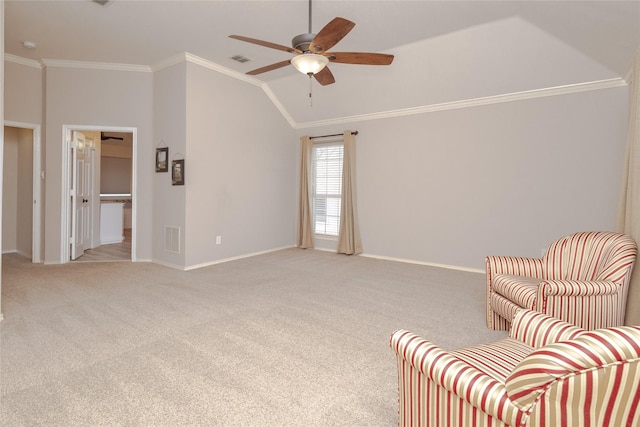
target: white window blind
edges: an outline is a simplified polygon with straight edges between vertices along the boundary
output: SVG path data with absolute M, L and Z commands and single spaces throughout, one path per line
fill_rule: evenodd
M 340 224 L 340 218 L 342 183 L 343 143 L 334 143 L 314 144 L 313 149 L 313 186 L 312 209 L 313 215 L 314 233 L 321 235 L 338 236 Z

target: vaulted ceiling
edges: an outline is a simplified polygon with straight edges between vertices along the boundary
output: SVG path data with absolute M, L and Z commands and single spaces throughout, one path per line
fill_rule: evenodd
M 290 66 L 248 78 L 257 85 L 263 84 L 296 125 L 323 123 L 338 119 L 353 118 L 499 95 L 627 78 L 634 55 L 640 46 L 640 1 L 317 1 L 312 4 L 312 31 L 316 33 L 334 17 L 339 16 L 355 22 L 357 26 L 331 50 L 390 53 L 396 56 L 391 66 L 330 65 L 337 82 L 326 87 L 311 81 L 313 106 L 309 100 L 310 79 Z M 36 61 L 58 60 L 145 65 L 152 69 L 185 51 L 240 76 L 251 70 L 291 58 L 292 54 L 230 39 L 227 35 L 238 34 L 289 46 L 291 38 L 308 30 L 308 0 L 266 1 L 198 1 L 112 0 L 105 5 L 89 0 L 7 1 L 5 5 L 5 53 Z M 242 64 L 230 58 L 240 54 L 251 60 Z M 34 42 L 36 49 L 27 49 L 21 43 L 26 40 Z

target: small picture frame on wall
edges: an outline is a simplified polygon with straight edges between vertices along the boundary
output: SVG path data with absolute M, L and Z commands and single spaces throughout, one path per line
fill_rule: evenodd
M 185 170 L 184 167 L 184 159 L 177 160 L 172 160 L 172 185 L 184 185 Z
M 160 148 L 156 148 L 156 161 L 155 172 L 168 172 L 168 165 L 169 147 L 162 147 Z

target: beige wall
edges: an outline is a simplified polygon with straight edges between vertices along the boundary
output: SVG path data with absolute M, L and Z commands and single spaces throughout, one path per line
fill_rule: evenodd
M 100 183 L 100 194 L 131 194 L 132 162 L 131 158 L 126 158 L 105 156 L 101 156 L 100 160 L 101 166 Z
M 119 140 L 107 139 L 102 142 L 99 133 L 97 139 L 100 148 L 100 193 L 131 193 L 132 189 L 132 161 L 133 153 L 132 134 L 128 133 L 118 133 L 108 132 L 107 135 L 123 138 L 122 142 Z
M 359 216 L 365 254 L 483 270 L 485 255 L 515 255 L 539 257 L 543 248 L 559 237 L 576 231 L 614 230 L 621 181 L 627 124 L 628 88 L 623 87 L 520 101 L 348 124 L 339 127 L 307 129 L 298 133 L 314 135 L 340 132 L 344 129 L 357 129 L 357 165 Z
M 28 257 L 32 257 L 33 240 L 33 209 L 34 205 L 33 200 L 33 130 L 21 128 L 17 129 L 18 137 L 18 167 L 17 182 L 18 192 L 16 201 L 17 203 L 17 216 L 16 227 L 17 231 L 16 242 L 16 248 L 18 253 Z
M 185 234 L 185 228 L 186 194 L 184 186 L 171 186 L 171 172 L 155 173 L 155 148 L 159 146 L 169 146 L 169 162 L 179 154 L 184 158 L 186 154 L 186 63 L 181 63 L 155 72 L 153 85 L 154 95 L 153 115 L 154 123 L 154 135 L 153 160 L 154 164 L 153 183 L 153 214 L 152 218 L 153 226 L 153 257 L 154 261 L 181 268 L 185 266 Z M 180 228 L 180 253 L 176 253 L 165 250 L 165 230 L 167 226 Z M 188 181 L 191 173 L 187 162 L 186 167 Z
M 6 106 L 5 111 L 5 120 L 42 125 L 43 99 L 43 71 L 34 61 L 34 66 L 30 66 L 9 61 L 4 61 L 5 65 L 6 81 L 4 97 Z
M 186 187 L 186 266 L 191 267 L 209 263 L 218 260 L 278 248 L 292 246 L 294 242 L 296 198 L 296 134 L 259 87 L 251 85 L 196 64 L 187 63 L 187 142 L 185 155 Z M 216 245 L 216 236 L 222 236 L 222 245 Z
M 138 256 L 181 267 L 196 266 L 231 257 L 293 244 L 299 135 L 335 133 L 348 129 L 359 129 L 357 163 L 361 228 L 365 254 L 481 270 L 486 254 L 514 254 L 536 256 L 556 237 L 582 229 L 614 229 L 627 118 L 628 87 L 605 89 L 519 101 L 292 131 L 258 87 L 236 80 L 196 64 L 185 62 L 151 73 L 48 68 L 45 72 L 47 109 L 46 143 L 51 155 L 47 156 L 47 261 L 57 261 L 59 242 L 61 124 L 132 126 L 139 127 L 141 232 Z M 161 145 L 170 147 L 170 161 L 179 153 L 186 159 L 186 187 L 172 186 L 170 173 L 153 173 L 155 148 Z M 182 254 L 171 254 L 164 250 L 164 225 L 179 226 L 182 231 Z M 215 245 L 215 236 L 222 236 L 222 245 Z M 28 117 L 14 116 L 11 120 L 26 121 Z
M 43 72 L 40 66 L 35 62 L 31 65 L 19 64 L 8 60 L 4 62 L 5 69 L 4 102 L 5 106 L 5 120 L 13 122 L 24 123 L 30 126 L 34 125 L 41 126 L 43 122 L 42 116 L 43 112 Z M 45 182 L 41 180 L 40 191 L 40 216 L 41 238 L 40 244 L 41 248 L 39 258 L 43 259 L 44 248 L 42 242 L 44 240 L 45 212 L 44 206 Z M 40 145 L 40 162 L 44 167 L 44 160 L 46 152 L 45 140 L 43 135 Z M 24 149 L 33 149 L 32 141 L 28 146 L 20 146 Z M 29 233 L 29 249 L 33 245 Z M 19 246 L 26 248 L 27 237 L 23 236 L 26 244 Z M 27 193 L 30 201 L 32 195 L 31 190 Z M 31 135 L 32 130 L 23 130 Z M 34 208 L 30 203 L 30 209 Z
M 17 252 L 27 257 L 32 257 L 33 200 L 33 130 L 5 126 L 4 131 L 3 170 L 2 205 L 2 253 Z
M 192 268 L 224 259 L 292 245 L 294 240 L 295 204 L 295 133 L 260 88 L 239 81 L 200 65 L 185 62 L 154 72 L 154 132 L 157 145 L 169 147 L 169 160 L 185 158 L 185 186 L 173 186 L 170 172 L 154 174 L 154 260 L 177 268 Z M 165 249 L 165 226 L 180 227 L 180 254 Z M 216 245 L 216 236 L 222 236 L 222 245 Z
M 136 231 L 137 235 L 136 258 L 140 260 L 151 260 L 152 187 L 153 148 L 154 146 L 152 120 L 153 96 L 153 75 L 149 72 L 94 70 L 70 68 L 48 67 L 45 71 L 46 126 L 44 131 L 47 145 L 46 168 L 46 191 L 45 204 L 47 213 L 45 223 L 45 263 L 60 263 L 61 257 L 62 150 L 62 130 L 64 125 L 130 127 L 137 128 L 138 145 L 137 172 L 138 191 L 137 196 L 138 220 Z
M 0 123 L 4 124 L 5 117 L 4 116 L 4 91 L 5 81 L 4 74 L 5 62 L 3 59 L 0 63 Z M 0 20 L 2 31 L 0 31 L 0 58 L 4 58 L 4 0 L 0 0 Z M 3 318 L 1 297 L 2 293 L 2 279 L 0 274 L 0 321 Z M 0 135 L 0 147 L 4 147 L 4 131 Z M 3 161 L 0 161 L 0 178 L 2 175 Z M 0 225 L 2 222 L 2 209 L 0 209 Z M 0 242 L 2 239 L 2 232 L 0 227 Z M 3 150 L 0 150 L 0 155 L 3 159 Z M 0 258 L 0 272 L 2 265 L 1 256 Z M 2 187 L 0 184 L 0 192 L 2 191 Z
M 17 208 L 18 188 L 18 129 L 11 127 L 4 127 L 3 173 L 2 208 L 2 253 L 17 252 L 17 220 L 18 212 Z

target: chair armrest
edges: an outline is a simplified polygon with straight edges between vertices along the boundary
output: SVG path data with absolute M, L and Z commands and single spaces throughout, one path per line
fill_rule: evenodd
M 624 321 L 620 309 L 621 299 L 623 295 L 623 287 L 614 282 L 610 281 L 555 280 L 546 280 L 541 282 L 538 288 L 536 301 L 534 309 L 549 315 L 576 325 L 588 330 L 598 329 L 622 325 Z
M 585 393 L 595 399 L 606 398 L 601 402 L 591 402 L 592 407 L 600 406 L 607 408 L 614 399 L 611 394 L 616 394 L 621 387 L 624 391 L 623 398 L 628 400 L 629 396 L 640 392 L 640 327 L 617 327 L 585 332 L 573 340 L 548 345 L 535 351 L 528 356 L 514 369 L 505 382 L 505 389 L 513 404 L 525 412 L 530 412 L 545 393 L 553 393 L 552 389 L 559 387 L 570 387 L 570 385 L 563 385 L 565 381 L 572 381 L 583 387 L 587 384 L 588 390 L 578 394 L 567 403 L 571 407 L 586 403 L 579 401 Z M 609 386 L 622 378 L 625 382 L 613 388 Z M 635 392 L 629 389 L 635 387 Z M 599 379 L 594 379 L 597 374 Z
M 592 281 L 570 280 L 546 280 L 541 282 L 538 292 L 543 298 L 554 295 L 561 296 L 585 296 L 608 295 L 619 293 L 621 289 L 621 286 L 611 281 Z
M 539 348 L 552 343 L 570 340 L 578 337 L 585 330 L 574 325 L 536 311 L 525 309 L 518 311 L 512 322 L 512 327 L 510 333 L 510 337 L 525 343 L 534 348 Z
M 509 402 L 504 386 L 493 378 L 465 362 L 453 356 L 436 345 L 405 330 L 399 330 L 392 335 L 390 344 L 396 353 L 399 361 L 403 360 L 422 375 L 429 381 L 450 392 L 486 413 L 499 419 L 512 422 L 515 412 L 506 407 L 514 408 Z
M 488 256 L 486 259 L 486 269 L 488 280 L 494 275 L 499 274 L 522 276 L 539 278 L 543 278 L 543 264 L 541 259 L 535 258 L 518 257 L 510 256 Z

